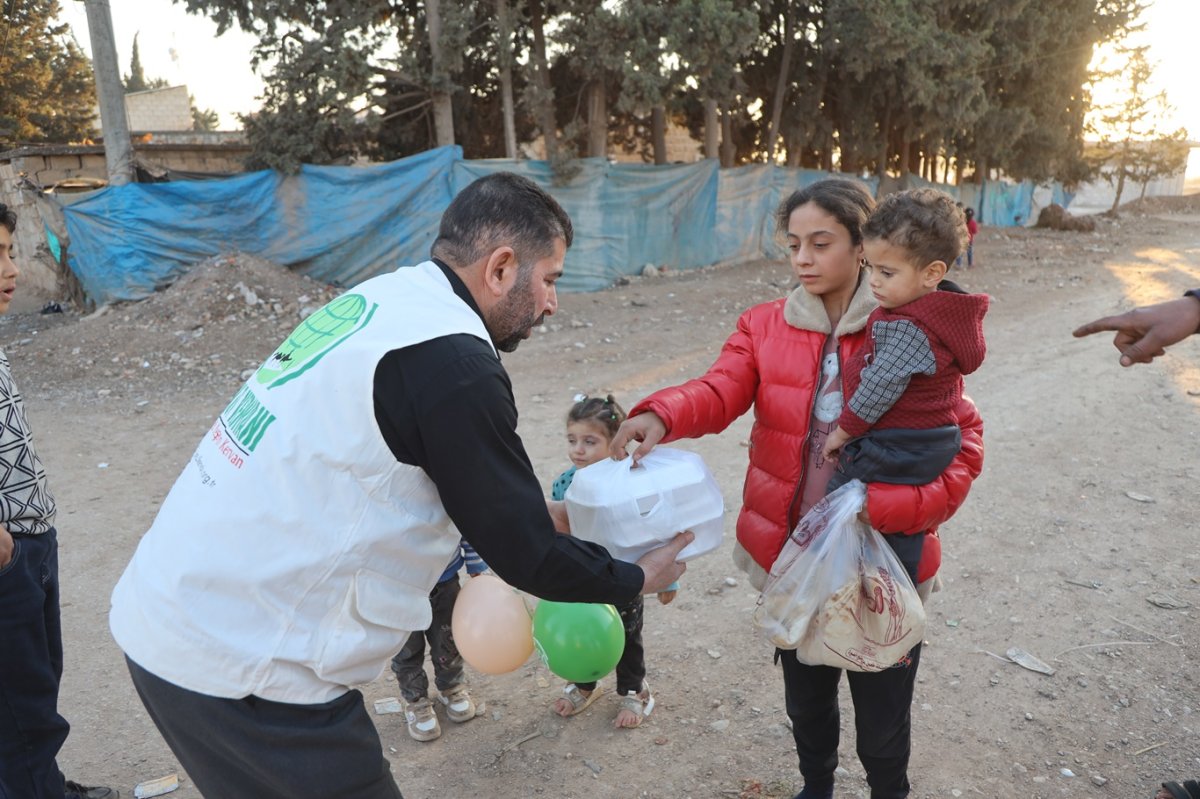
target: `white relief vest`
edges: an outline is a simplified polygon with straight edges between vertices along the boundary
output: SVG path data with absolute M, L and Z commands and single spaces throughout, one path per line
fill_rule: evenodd
M 412 631 L 425 630 L 432 621 L 428 595 L 450 560 L 460 538 L 442 507 L 436 487 L 422 469 L 397 462 L 378 429 L 372 395 L 376 366 L 386 352 L 451 334 L 469 333 L 491 344 L 481 318 L 455 294 L 437 264 L 427 262 L 377 277 L 352 288 L 304 321 L 238 392 L 207 433 L 173 487 L 112 594 L 111 631 L 130 659 L 164 680 L 206 695 L 237 699 L 252 694 L 275 701 L 308 704 L 330 701 L 354 685 L 374 680 Z

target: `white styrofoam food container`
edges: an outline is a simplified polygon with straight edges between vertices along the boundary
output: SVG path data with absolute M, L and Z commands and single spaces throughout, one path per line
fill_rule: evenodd
M 679 560 L 687 561 L 717 548 L 723 542 L 724 504 L 720 488 L 699 455 L 683 450 L 660 446 L 655 448 L 634 467 L 631 458 L 615 461 L 607 458 L 577 471 L 565 495 L 572 536 L 602 544 L 616 558 L 632 562 L 651 550 L 666 543 L 680 531 L 691 530 L 696 539 L 682 551 Z

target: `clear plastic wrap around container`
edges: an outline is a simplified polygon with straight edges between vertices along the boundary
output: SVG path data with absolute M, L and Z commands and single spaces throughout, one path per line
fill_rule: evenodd
M 855 671 L 881 671 L 900 661 L 923 637 L 926 620 L 923 604 L 906 570 L 881 534 L 859 521 L 857 515 L 865 502 L 866 486 L 854 479 L 819 501 L 801 520 L 774 562 L 755 613 L 755 622 L 777 648 L 795 650 L 798 660 L 809 665 L 828 665 Z
M 634 468 L 631 457 L 617 462 L 607 458 L 577 471 L 564 497 L 573 536 L 604 545 L 615 558 L 633 562 L 649 551 L 668 542 L 678 531 L 691 530 L 696 538 L 681 552 L 680 560 L 686 561 L 715 549 L 723 540 L 724 504 L 720 488 L 698 454 L 661 446 L 655 448 Z

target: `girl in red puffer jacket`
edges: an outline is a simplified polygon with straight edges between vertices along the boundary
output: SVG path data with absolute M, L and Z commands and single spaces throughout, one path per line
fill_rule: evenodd
M 843 406 L 844 380 L 842 369 L 866 342 L 865 324 L 876 303 L 862 275 L 863 247 L 862 227 L 875 204 L 861 183 L 830 178 L 794 193 L 780 206 L 777 222 L 786 236 L 792 265 L 800 285 L 785 298 L 745 310 L 713 366 L 702 377 L 656 392 L 635 406 L 613 440 L 612 456 L 623 459 L 629 441 L 641 442 L 632 455 L 637 460 L 661 442 L 720 432 L 752 407 L 755 415 L 734 558 L 759 590 L 796 521 L 823 495 L 837 464 L 822 457 L 826 437 L 835 429 Z M 982 468 L 982 422 L 973 404 L 965 397 L 954 412 L 963 437 L 960 453 L 936 480 L 921 486 L 870 483 L 863 519 L 889 537 L 926 596 L 940 564 L 940 544 L 935 528 L 956 512 Z M 878 673 L 848 672 L 855 709 L 858 749 L 874 799 L 901 799 L 909 794 L 910 708 L 920 653 L 919 645 L 894 667 Z M 840 669 L 800 664 L 791 650 L 776 652 L 784 673 L 786 710 L 790 716 L 805 787 L 797 799 L 831 798 L 839 732 L 837 696 Z M 895 546 L 920 533 L 920 547 Z

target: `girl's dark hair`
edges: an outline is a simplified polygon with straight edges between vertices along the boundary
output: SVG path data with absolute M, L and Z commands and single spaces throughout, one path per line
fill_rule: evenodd
M 573 405 L 567 415 L 568 424 L 575 422 L 588 422 L 599 426 L 605 430 L 608 438 L 614 437 L 620 425 L 626 419 L 626 413 L 611 394 L 603 398 L 584 396 Z
M 831 178 L 820 180 L 805 188 L 795 191 L 781 203 L 776 214 L 777 228 L 781 236 L 786 235 L 789 217 L 794 210 L 809 203 L 813 203 L 832 216 L 850 233 L 852 244 L 857 245 L 862 243 L 862 228 L 874 207 L 874 200 L 863 184 L 848 179 Z

